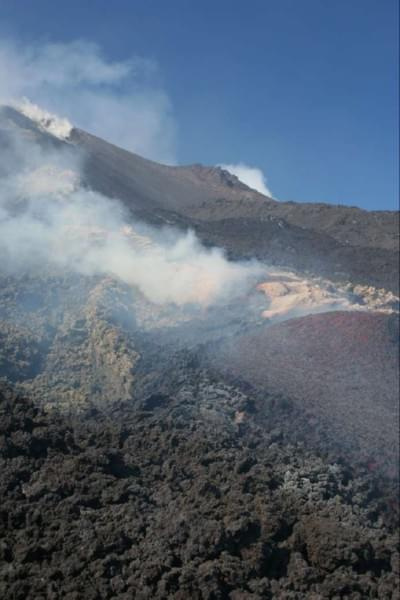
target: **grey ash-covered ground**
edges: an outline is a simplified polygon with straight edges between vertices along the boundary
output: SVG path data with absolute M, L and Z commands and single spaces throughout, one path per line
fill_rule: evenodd
M 198 367 L 186 365 L 184 371 L 177 369 L 174 396 L 161 390 L 133 403 L 123 403 L 104 413 L 95 410 L 79 421 L 43 412 L 4 386 L 0 395 L 0 528 L 0 597 L 14 600 L 89 599 L 226 599 L 233 600 L 280 599 L 398 598 L 398 555 L 394 496 L 383 490 L 373 473 L 335 458 L 327 448 L 324 455 L 307 449 L 303 441 L 290 440 L 284 425 L 295 417 L 290 406 L 272 397 L 269 418 L 259 419 L 257 401 L 240 389 L 214 381 L 211 375 Z

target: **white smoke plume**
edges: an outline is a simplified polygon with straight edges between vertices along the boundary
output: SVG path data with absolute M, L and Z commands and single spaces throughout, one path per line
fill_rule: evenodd
M 0 248 L 3 269 L 33 269 L 48 264 L 87 274 L 110 274 L 139 289 L 150 301 L 161 304 L 170 303 L 180 306 L 190 304 L 206 306 L 242 293 L 249 278 L 254 278 L 263 270 L 258 263 L 246 264 L 229 262 L 221 249 L 204 249 L 193 233 L 160 232 L 147 228 L 143 240 L 142 227 L 136 223 L 133 229 L 121 205 L 80 186 L 80 164 L 64 151 L 49 149 L 45 152 L 28 139 L 14 139 L 13 146 L 1 154 L 0 163 Z M 174 126 L 168 98 L 157 82 L 157 67 L 153 62 L 134 57 L 127 61 L 112 61 L 105 59 L 97 45 L 80 40 L 68 43 L 50 43 L 25 47 L 9 41 L 0 43 L 0 102 L 13 105 L 41 129 L 62 140 L 68 139 L 72 126 L 81 127 L 140 154 L 165 162 L 174 162 Z
M 65 43 L 47 43 L 39 45 L 23 46 L 15 42 L 1 40 L 0 45 L 0 103 L 16 105 L 31 118 L 57 135 L 66 136 L 71 125 L 87 130 L 120 146 L 149 158 L 167 163 L 175 163 L 175 124 L 169 99 L 159 82 L 157 65 L 153 62 L 136 56 L 126 61 L 114 61 L 106 59 L 96 44 L 82 40 Z M 54 114 L 65 115 L 64 121 L 55 120 Z M 22 103 L 22 97 L 29 100 Z
M 273 199 L 272 193 L 267 184 L 266 178 L 262 170 L 256 167 L 252 167 L 242 163 L 236 164 L 223 164 L 217 165 L 233 174 L 237 176 L 239 180 L 246 184 L 251 188 Z
M 190 304 L 207 306 L 224 298 L 236 296 L 242 292 L 248 280 L 257 276 L 262 271 L 258 263 L 245 264 L 228 262 L 220 248 L 206 249 L 199 242 L 193 232 L 181 233 L 170 230 L 162 232 L 136 224 L 131 225 L 121 205 L 81 186 L 78 161 L 62 150 L 43 151 L 31 141 L 13 142 L 7 153 L 8 160 L 1 161 L 4 174 L 0 181 L 0 252 L 3 269 L 34 269 L 47 264 L 89 275 L 109 274 L 140 290 L 149 301 L 159 304 L 171 303 L 180 306 Z
M 13 103 L 19 111 L 37 124 L 39 128 L 62 140 L 67 140 L 71 133 L 73 127 L 69 120 L 65 118 L 61 118 L 41 108 L 37 105 L 33 103 L 27 98 L 23 98 L 22 101 L 16 102 Z

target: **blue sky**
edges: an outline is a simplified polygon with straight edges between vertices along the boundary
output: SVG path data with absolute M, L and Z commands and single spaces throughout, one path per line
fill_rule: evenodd
M 105 60 L 122 63 L 132 57 L 141 57 L 149 67 L 139 67 L 140 77 L 128 86 L 137 101 L 140 85 L 153 90 L 150 101 L 152 126 L 155 114 L 162 114 L 157 135 L 132 128 L 132 136 L 147 135 L 152 141 L 132 148 L 161 160 L 173 145 L 173 159 L 180 163 L 233 164 L 243 163 L 262 170 L 275 197 L 279 199 L 356 205 L 370 209 L 394 209 L 398 203 L 398 0 L 267 0 L 231 1 L 149 0 L 109 0 L 56 2 L 48 0 L 0 0 L 0 31 L 2 39 L 16 40 L 20 47 L 58 42 L 68 43 L 78 39 L 96 43 Z M 140 110 L 144 111 L 147 95 L 141 94 Z M 57 109 L 57 93 L 48 96 Z M 125 94 L 123 79 L 118 93 Z M 97 113 L 106 119 L 106 108 Z M 156 140 L 164 153 L 157 153 Z

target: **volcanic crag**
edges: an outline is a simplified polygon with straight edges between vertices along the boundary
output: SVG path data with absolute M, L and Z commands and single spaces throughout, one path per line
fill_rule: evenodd
M 387 212 L 370 213 L 354 208 L 276 202 L 259 194 L 222 169 L 201 166 L 169 167 L 140 158 L 76 128 L 57 138 L 44 122 L 34 122 L 12 107 L 0 110 L 0 228 L 0 596 L 9 599 L 228 599 L 232 600 L 358 598 L 396 599 L 399 593 L 398 510 L 398 281 L 397 215 Z

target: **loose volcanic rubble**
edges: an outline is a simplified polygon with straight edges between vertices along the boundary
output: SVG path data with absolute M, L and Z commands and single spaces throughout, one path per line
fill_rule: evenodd
M 184 377 L 177 369 L 175 384 L 181 379 L 174 396 L 160 390 L 134 402 L 117 404 L 107 413 L 94 408 L 84 421 L 45 413 L 4 385 L 0 395 L 0 481 L 2 502 L 0 512 L 0 597 L 12 600 L 105 599 L 247 600 L 278 599 L 398 599 L 399 558 L 393 509 L 371 475 L 332 457 L 309 451 L 302 442 L 288 442 L 284 429 L 277 427 L 287 408 L 275 399 L 270 427 L 259 426 L 257 402 L 240 389 L 214 381 L 210 374 L 186 364 Z

